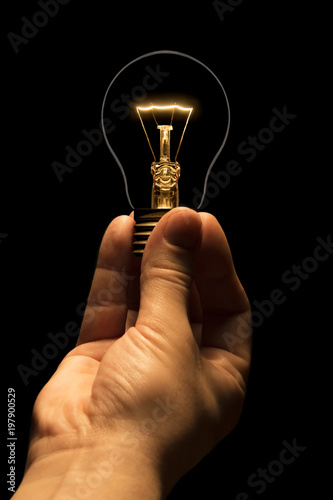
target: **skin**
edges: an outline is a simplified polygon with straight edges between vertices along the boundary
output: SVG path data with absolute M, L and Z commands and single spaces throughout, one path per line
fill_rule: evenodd
M 37 397 L 33 412 L 33 425 L 25 475 L 13 499 L 18 500 L 32 498 L 36 500 L 96 498 L 100 500 L 114 498 L 121 500 L 139 498 L 150 500 L 163 500 L 180 478 L 197 463 L 235 427 L 241 413 L 250 363 L 251 336 L 250 329 L 244 334 L 244 327 L 250 320 L 249 302 L 235 271 L 230 250 L 222 228 L 214 217 L 207 213 L 198 213 L 186 208 L 175 208 L 162 218 L 149 238 L 142 260 L 132 255 L 133 216 L 121 216 L 111 222 L 102 240 L 96 269 L 77 345 L 63 360 L 55 373 Z M 232 349 L 226 339 L 226 333 L 234 339 Z M 241 318 L 243 327 L 239 328 Z

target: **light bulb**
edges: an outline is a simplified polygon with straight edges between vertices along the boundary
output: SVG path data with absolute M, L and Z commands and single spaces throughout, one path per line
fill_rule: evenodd
M 129 205 L 134 209 L 135 226 L 134 243 L 134 254 L 142 255 L 147 239 L 160 218 L 169 210 L 181 204 L 199 210 L 204 200 L 209 173 L 225 145 L 230 125 L 230 108 L 226 93 L 219 79 L 205 64 L 189 55 L 174 51 L 165 50 L 147 53 L 131 61 L 116 74 L 107 88 L 102 107 L 102 129 L 107 145 L 122 173 Z

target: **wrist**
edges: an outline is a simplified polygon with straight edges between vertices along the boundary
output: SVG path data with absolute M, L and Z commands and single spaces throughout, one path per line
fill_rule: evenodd
M 19 500 L 30 498 L 37 500 L 62 500 L 91 499 L 108 500 L 113 497 L 122 500 L 127 500 L 135 498 L 145 498 L 145 500 L 163 500 L 166 496 L 158 468 L 151 457 L 136 447 L 136 440 L 128 435 L 120 440 L 107 436 L 99 439 L 100 443 L 92 448 L 69 449 L 54 452 L 36 459 L 28 468 L 21 484 L 13 498 Z M 109 440 L 110 446 L 106 445 Z

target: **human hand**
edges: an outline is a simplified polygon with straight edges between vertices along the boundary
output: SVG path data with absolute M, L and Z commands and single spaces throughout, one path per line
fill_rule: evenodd
M 250 362 L 250 326 L 244 335 L 244 327 L 250 320 L 249 302 L 235 272 L 229 247 L 221 227 L 213 216 L 178 207 L 165 215 L 158 224 L 149 238 L 142 260 L 132 255 L 133 217 L 121 216 L 112 221 L 104 236 L 77 345 L 64 359 L 53 376 L 41 391 L 34 406 L 33 427 L 25 477 L 14 497 L 39 499 L 110 498 L 113 494 L 117 499 L 142 498 L 154 500 L 164 498 L 177 481 L 230 432 L 237 422 L 242 408 Z M 226 332 L 237 339 L 231 353 L 225 337 Z M 242 318 L 242 336 L 238 329 Z

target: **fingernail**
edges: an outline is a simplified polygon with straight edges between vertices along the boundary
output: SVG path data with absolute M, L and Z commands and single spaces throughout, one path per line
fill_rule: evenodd
M 201 219 L 197 213 L 190 209 L 186 209 L 177 212 L 170 216 L 167 221 L 164 230 L 164 237 L 167 242 L 173 245 L 189 249 L 193 247 L 198 240 L 201 234 Z

